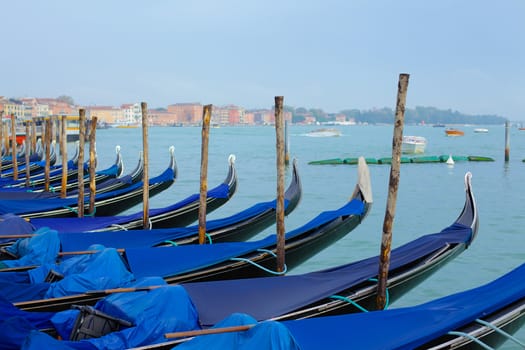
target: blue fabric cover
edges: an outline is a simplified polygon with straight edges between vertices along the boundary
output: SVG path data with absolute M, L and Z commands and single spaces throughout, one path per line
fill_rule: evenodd
M 0 200 L 0 213 L 6 213 L 23 214 L 47 211 L 55 209 L 74 207 L 78 204 L 78 199 L 76 198 L 56 198 L 42 199 L 30 201 L 24 200 Z M 125 188 L 113 191 L 106 192 L 95 195 L 95 200 L 98 201 L 111 198 L 128 193 L 143 187 L 143 182 L 140 181 Z M 174 178 L 174 170 L 168 167 L 163 173 L 149 181 L 150 186 L 153 184 L 168 181 Z M 89 197 L 86 197 L 86 201 L 88 201 Z
M 338 292 L 373 278 L 377 277 L 379 257 L 372 257 L 366 259 L 332 268 L 300 275 L 291 275 L 281 278 L 268 277 L 237 280 L 228 280 L 209 282 L 187 283 L 182 284 L 187 290 L 199 312 L 200 321 L 203 326 L 211 326 L 221 320 L 234 311 L 249 314 L 257 320 L 264 320 L 281 315 L 330 296 Z M 423 236 L 391 251 L 390 269 L 394 269 L 417 260 L 430 253 L 441 249 L 447 244 L 463 243 L 468 244 L 471 238 L 471 228 L 455 224 L 438 233 Z M 276 294 L 280 298 L 271 298 Z
M 141 220 L 143 216 L 143 211 L 133 214 L 122 216 L 95 217 L 73 218 L 44 218 L 32 219 L 31 222 L 35 227 L 47 226 L 55 229 L 62 233 L 65 232 L 82 232 L 104 228 L 113 225 L 118 225 L 137 220 Z M 166 207 L 154 209 L 150 209 L 149 216 L 159 215 L 177 210 L 191 204 L 196 203 L 200 200 L 199 195 L 194 194 L 181 201 Z M 229 194 L 229 186 L 226 184 L 222 184 L 206 193 L 208 198 L 227 198 Z
M 137 277 L 144 276 L 158 276 L 165 277 L 172 276 L 189 271 L 204 268 L 259 249 L 267 249 L 273 247 L 276 243 L 276 235 L 271 235 L 263 239 L 251 242 L 241 242 L 221 243 L 210 245 L 190 245 L 173 247 L 151 248 L 134 248 L 126 249 L 126 257 L 131 270 Z M 354 214 L 362 214 L 364 209 L 364 202 L 354 199 L 338 210 L 323 212 L 306 224 L 285 234 L 285 239 L 287 240 L 302 234 L 343 216 Z
M 132 327 L 126 328 L 99 338 L 89 339 L 73 342 L 68 340 L 59 342 L 49 337 L 44 337 L 36 332 L 26 332 L 28 335 L 23 348 L 34 349 L 55 348 L 55 344 L 60 344 L 65 349 L 122 349 L 163 342 L 166 340 L 164 336 L 165 333 L 198 329 L 198 315 L 184 289 L 179 286 L 166 286 L 146 292 L 122 293 L 114 294 L 98 302 L 95 308 L 109 315 L 123 319 L 133 323 Z M 70 318 L 70 328 L 74 322 L 74 318 Z M 71 332 L 71 328 L 66 331 Z
M 163 229 L 97 232 L 73 232 L 59 233 L 59 238 L 61 242 L 62 251 L 72 251 L 81 250 L 85 247 L 91 244 L 98 243 L 106 246 L 118 248 L 151 247 L 169 240 L 179 239 L 185 237 L 194 236 L 198 234 L 198 225 L 188 227 L 172 228 Z M 263 213 L 269 210 L 275 209 L 276 201 L 271 201 L 257 204 L 232 216 L 220 219 L 207 221 L 206 226 L 207 230 L 219 230 L 250 219 Z M 285 200 L 285 209 L 288 205 L 289 201 Z
M 31 234 L 35 229 L 33 225 L 24 219 L 16 215 L 9 213 L 0 215 L 0 231 L 2 236 L 10 235 Z M 16 239 L 0 239 L 0 244 L 15 240 Z
M 282 322 L 291 332 L 303 350 L 326 348 L 327 349 L 413 349 L 449 332 L 495 311 L 520 299 L 525 297 L 525 284 L 516 282 L 525 280 L 525 263 L 498 279 L 483 286 L 435 300 L 418 306 L 357 314 L 309 319 L 309 320 L 288 321 Z M 382 336 L 377 336 L 379 329 Z
M 75 256 L 63 260 L 58 264 L 47 264 L 31 270 L 27 271 L 31 282 L 23 284 L 19 283 L 0 282 L 0 295 L 12 302 L 26 301 L 40 299 L 60 297 L 69 295 L 82 293 L 89 290 L 96 290 L 122 287 L 134 280 L 134 276 L 127 269 L 119 253 L 114 248 L 106 248 L 94 254 L 87 254 Z M 51 269 L 64 275 L 63 279 L 57 282 L 49 283 L 44 282 L 45 277 Z
M 19 257 L 19 259 L 13 260 L 5 260 L 0 262 L 1 263 L 9 268 L 26 266 L 41 265 L 54 262 L 60 249 L 60 243 L 57 231 L 46 228 L 41 228 L 35 232 L 33 237 L 18 240 L 14 243 L 6 248 L 7 251 L 14 254 Z
M 233 314 L 218 324 L 213 328 L 229 327 L 243 325 L 256 325 L 247 331 L 235 332 L 209 335 L 195 338 L 174 348 L 178 350 L 198 350 L 221 349 L 252 350 L 299 350 L 300 348 L 297 344 L 287 328 L 278 322 L 267 322 L 257 323 L 257 321 L 248 315 L 242 314 Z M 321 347 L 317 349 L 331 349 L 326 347 Z

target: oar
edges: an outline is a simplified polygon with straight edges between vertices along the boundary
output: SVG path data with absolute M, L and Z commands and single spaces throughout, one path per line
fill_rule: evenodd
M 100 252 L 100 250 L 87 250 L 85 251 L 73 251 L 59 252 L 58 255 L 59 256 L 75 255 L 94 254 Z M 125 249 L 117 249 L 117 252 L 122 253 L 126 252 L 125 251 Z
M 30 238 L 36 236 L 35 234 L 16 234 L 12 235 L 0 235 L 0 239 L 4 239 L 15 238 L 19 239 L 20 238 Z
M 133 292 L 150 291 L 159 288 L 168 286 L 166 285 L 155 285 L 153 286 L 137 287 L 119 288 L 100 290 L 94 290 L 86 291 L 85 294 L 102 294 L 107 295 L 105 294 L 122 293 L 129 293 Z
M 39 267 L 36 265 L 30 265 L 26 266 L 21 266 L 17 267 L 5 268 L 0 269 L 0 272 L 13 272 L 24 271 L 36 268 L 37 267 Z
M 218 334 L 235 332 L 246 331 L 250 329 L 256 325 L 254 323 L 250 325 L 245 325 L 235 326 L 216 328 L 188 331 L 184 331 L 171 333 L 167 333 L 163 336 L 168 339 L 179 338 L 189 337 L 193 337 L 203 335 Z

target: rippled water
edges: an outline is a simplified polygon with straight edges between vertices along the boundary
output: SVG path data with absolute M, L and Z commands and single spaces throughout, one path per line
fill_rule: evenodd
M 493 157 L 495 162 L 457 162 L 452 168 L 444 164 L 402 164 L 393 231 L 393 248 L 424 234 L 437 232 L 454 221 L 461 211 L 464 201 L 464 174 L 469 171 L 473 174 L 472 183 L 479 209 L 480 225 L 478 237 L 469 249 L 395 303 L 392 307 L 412 305 L 486 283 L 525 262 L 524 236 L 525 216 L 523 209 L 525 169 L 525 131 L 510 128 L 510 162 L 504 163 L 505 139 L 505 126 L 487 126 L 489 132 L 485 134 L 473 133 L 474 127 L 463 127 L 466 136 L 453 138 L 445 136 L 444 129 L 427 126 L 406 126 L 403 134 L 427 137 L 427 155 L 478 155 Z M 329 138 L 314 138 L 303 135 L 316 127 L 289 126 L 290 155 L 297 159 L 303 186 L 303 199 L 297 209 L 285 219 L 286 230 L 298 227 L 322 211 L 340 208 L 352 193 L 357 176 L 356 165 L 307 165 L 312 160 L 363 156 L 377 158 L 391 156 L 393 126 L 341 126 L 342 136 Z M 273 199 L 276 192 L 275 129 L 271 127 L 221 127 L 210 130 L 209 151 L 208 188 L 212 188 L 226 178 L 228 154 L 235 154 L 239 180 L 238 192 L 225 206 L 210 214 L 208 218 L 220 218 L 237 212 L 258 202 Z M 150 200 L 150 208 L 162 207 L 199 192 L 201 128 L 184 127 L 180 128 L 149 128 L 150 178 L 160 173 L 168 164 L 168 147 L 174 144 L 179 176 L 174 186 Z M 390 170 L 389 165 L 370 165 L 374 199 L 372 210 L 364 222 L 340 241 L 317 255 L 290 273 L 300 273 L 337 265 L 378 254 L 385 210 Z M 114 147 L 120 144 L 128 172 L 135 166 L 142 143 L 141 129 L 110 129 L 97 131 L 97 145 L 100 169 L 114 162 Z M 259 238 L 276 231 L 273 227 L 255 237 Z M 142 210 L 140 205 L 129 212 Z M 518 334 L 525 340 L 525 331 Z

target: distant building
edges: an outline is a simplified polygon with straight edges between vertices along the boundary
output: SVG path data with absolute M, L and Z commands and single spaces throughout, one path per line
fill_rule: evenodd
M 122 115 L 122 120 L 117 121 L 117 123 L 128 125 L 140 123 L 142 118 L 142 113 L 141 106 L 138 102 L 133 104 L 125 104 L 121 105 Z
M 203 105 L 199 103 L 176 103 L 178 104 L 169 105 L 167 108 L 168 112 L 173 114 L 177 117 L 175 123 L 185 125 L 198 125 L 202 123 Z
M 124 120 L 123 113 L 122 109 L 117 107 L 107 106 L 85 106 L 86 114 L 86 118 L 91 118 L 95 116 L 97 117 L 99 123 L 114 124 L 119 124 Z
M 151 125 L 164 126 L 173 126 L 177 125 L 177 115 L 166 110 L 162 109 L 157 109 L 159 110 L 148 110 L 148 118 L 151 124 Z

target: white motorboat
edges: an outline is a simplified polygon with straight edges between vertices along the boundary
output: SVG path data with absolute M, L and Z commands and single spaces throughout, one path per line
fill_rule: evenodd
M 421 154 L 425 152 L 425 147 L 426 149 L 427 142 L 426 138 L 425 138 L 421 136 L 403 136 L 402 145 L 402 153 L 407 154 Z

